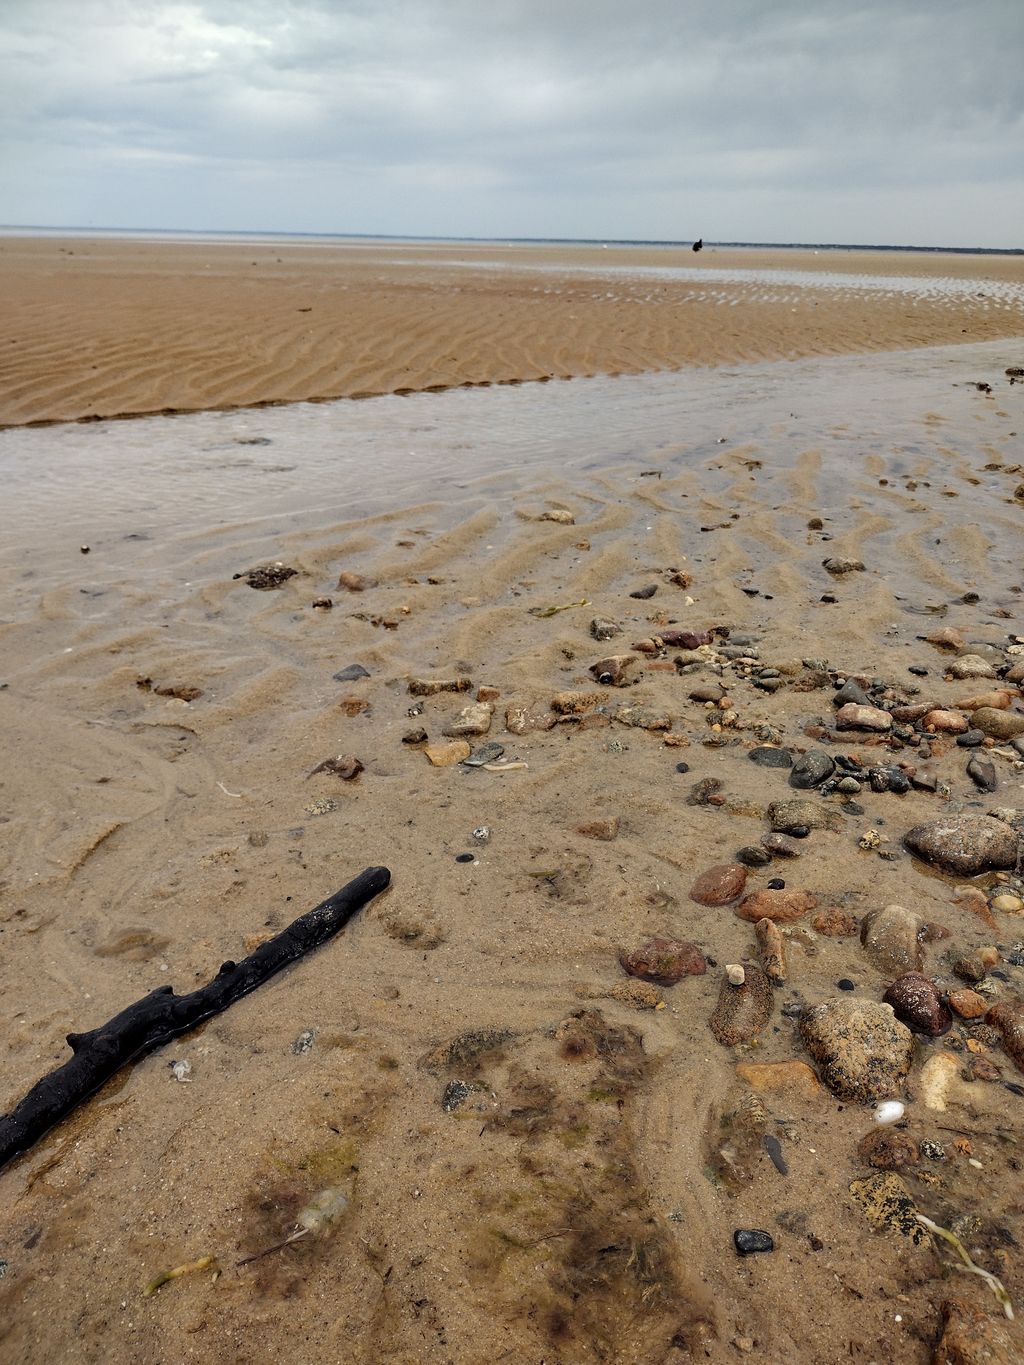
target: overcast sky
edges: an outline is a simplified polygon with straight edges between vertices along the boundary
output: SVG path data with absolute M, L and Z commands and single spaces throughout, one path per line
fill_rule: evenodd
M 445 0 L 0 0 L 0 224 L 401 234 L 880 243 L 1024 247 L 1024 0 Z

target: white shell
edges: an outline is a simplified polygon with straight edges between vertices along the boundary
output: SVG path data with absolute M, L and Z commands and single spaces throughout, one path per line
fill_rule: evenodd
M 905 1114 L 906 1106 L 900 1101 L 891 1100 L 882 1103 L 877 1106 L 874 1117 L 876 1122 L 886 1125 L 898 1122 Z

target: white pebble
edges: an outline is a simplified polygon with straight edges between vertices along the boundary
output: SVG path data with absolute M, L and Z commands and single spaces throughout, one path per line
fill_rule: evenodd
M 881 1103 L 876 1109 L 874 1118 L 877 1123 L 888 1125 L 898 1122 L 905 1114 L 905 1105 L 901 1102 L 892 1100 Z
M 743 966 L 738 964 L 731 964 L 726 966 L 726 973 L 729 983 L 734 986 L 742 986 L 745 982 L 745 970 Z

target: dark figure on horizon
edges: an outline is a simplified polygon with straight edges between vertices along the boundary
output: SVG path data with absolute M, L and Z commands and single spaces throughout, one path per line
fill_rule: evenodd
M 693 252 L 700 252 L 703 248 L 703 239 L 701 238 L 695 241 L 692 246 Z

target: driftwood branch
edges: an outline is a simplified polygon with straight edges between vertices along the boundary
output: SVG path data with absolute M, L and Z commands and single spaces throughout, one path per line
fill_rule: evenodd
M 67 1041 L 74 1055 L 63 1065 L 42 1078 L 7 1116 L 0 1116 L 0 1168 L 28 1148 L 122 1068 L 225 1009 L 285 967 L 331 939 L 363 906 L 390 885 L 390 871 L 383 867 L 370 867 L 325 901 L 299 918 L 240 962 L 225 962 L 211 982 L 187 995 L 176 996 L 171 986 L 163 986 L 131 1005 L 99 1027 L 88 1032 L 68 1034 Z

